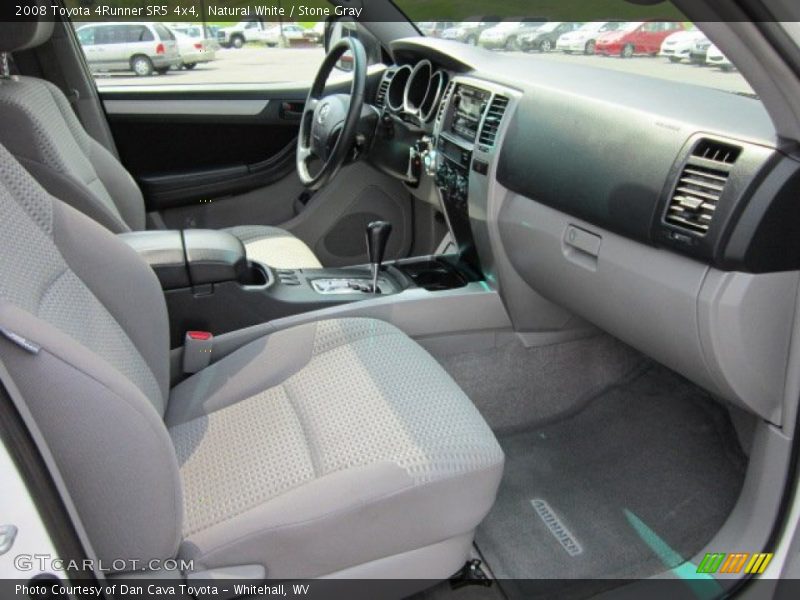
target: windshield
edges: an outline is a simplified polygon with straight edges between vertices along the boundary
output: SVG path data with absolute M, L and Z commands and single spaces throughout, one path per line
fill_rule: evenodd
M 757 99 L 753 89 L 725 55 L 714 50 L 708 52 L 709 44 L 694 43 L 703 37 L 702 28 L 691 22 L 672 3 L 639 4 L 623 0 L 607 0 L 591 3 L 580 0 L 561 0 L 556 3 L 549 0 L 499 0 L 491 5 L 492 12 L 499 14 L 502 21 L 484 34 L 478 29 L 487 16 L 475 13 L 482 4 L 476 0 L 461 0 L 446 6 L 462 9 L 463 15 L 429 0 L 394 0 L 412 22 L 421 25 L 423 35 L 443 38 L 450 43 L 483 46 L 487 52 L 514 57 L 522 64 L 529 63 L 532 68 L 543 61 L 558 63 L 575 63 L 591 68 L 598 81 L 609 71 L 621 71 L 643 77 L 644 86 L 648 77 L 712 88 Z M 448 32 L 434 26 L 432 19 L 440 15 L 447 18 Z M 521 23 L 536 27 L 536 35 L 522 35 Z M 675 102 L 682 102 L 677 87 Z M 674 35 L 690 31 L 694 35 Z

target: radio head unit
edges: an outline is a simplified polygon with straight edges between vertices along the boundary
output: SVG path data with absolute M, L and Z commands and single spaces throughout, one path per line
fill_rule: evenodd
M 490 92 L 463 84 L 457 84 L 452 101 L 454 109 L 450 129 L 451 133 L 472 143 L 476 140 L 481 120 L 488 106 L 491 94 Z

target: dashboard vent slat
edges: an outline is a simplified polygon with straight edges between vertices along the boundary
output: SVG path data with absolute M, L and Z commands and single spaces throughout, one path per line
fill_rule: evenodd
M 725 187 L 723 182 L 727 180 L 727 173 L 695 166 L 686 166 L 683 171 L 670 201 L 666 221 L 690 230 L 696 233 L 705 234 L 709 229 L 712 218 Z
M 718 204 L 723 194 L 730 175 L 731 168 L 742 152 L 742 147 L 707 138 L 703 138 L 696 144 L 681 171 L 680 176 L 672 194 L 665 217 L 666 222 L 695 234 L 704 235 L 709 231 Z
M 509 99 L 501 95 L 495 95 L 492 100 L 485 117 L 482 129 L 479 135 L 479 145 L 490 148 L 494 146 L 501 122 L 509 103 Z
M 691 155 L 701 158 L 730 165 L 734 163 L 741 153 L 742 148 L 740 147 L 710 139 L 702 139 L 696 146 Z
M 392 79 L 394 75 L 394 71 L 387 71 L 384 75 L 379 85 L 378 90 L 376 94 L 376 107 L 383 109 L 385 104 L 386 95 Z
M 452 94 L 455 83 L 451 80 L 448 84 L 442 97 L 440 103 L 436 119 L 437 122 L 441 122 L 444 116 L 445 111 L 448 103 Z

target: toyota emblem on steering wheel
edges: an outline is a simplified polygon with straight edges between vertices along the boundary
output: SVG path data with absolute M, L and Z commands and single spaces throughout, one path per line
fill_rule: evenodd
M 321 125 L 324 123 L 330 110 L 330 104 L 323 104 L 320 108 L 317 118 L 318 123 Z

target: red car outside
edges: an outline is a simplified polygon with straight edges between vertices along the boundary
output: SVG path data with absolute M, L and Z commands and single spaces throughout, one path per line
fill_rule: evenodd
M 685 29 L 684 23 L 674 21 L 646 21 L 644 22 L 630 22 L 626 23 L 616 30 L 602 34 L 596 39 L 595 53 L 605 55 L 617 55 L 627 59 L 635 54 L 644 54 L 657 55 L 665 38 L 674 33 Z

